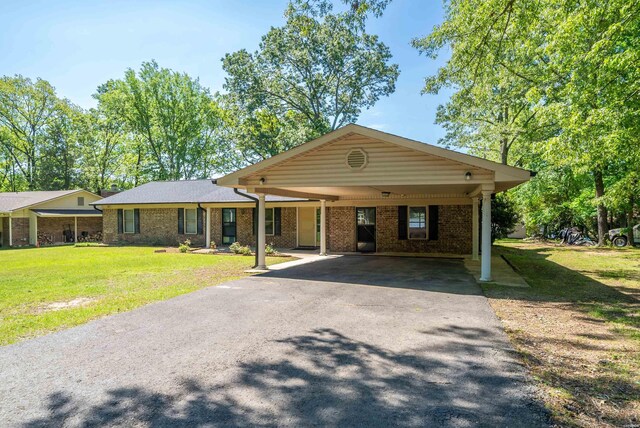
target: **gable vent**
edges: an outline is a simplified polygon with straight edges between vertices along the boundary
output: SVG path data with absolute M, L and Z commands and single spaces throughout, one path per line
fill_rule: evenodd
M 347 155 L 346 159 L 346 163 L 351 169 L 356 170 L 364 168 L 366 166 L 368 159 L 366 152 L 361 149 L 352 149 Z

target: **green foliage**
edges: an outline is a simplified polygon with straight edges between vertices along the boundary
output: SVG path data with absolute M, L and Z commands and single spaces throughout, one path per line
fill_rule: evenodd
M 175 180 L 207 177 L 211 175 L 217 150 L 214 135 L 216 129 L 220 124 L 217 106 L 206 88 L 202 87 L 197 79 L 192 79 L 187 75 L 159 67 L 155 61 L 143 63 L 138 73 L 131 69 L 126 70 L 123 80 L 112 80 L 100 86 L 96 95 L 100 107 L 111 117 L 115 117 L 139 138 L 140 147 L 139 160 L 140 173 L 152 179 Z
M 514 230 L 517 223 L 520 219 L 516 205 L 510 197 L 509 194 L 502 193 L 495 196 L 497 197 L 491 203 L 492 223 L 492 240 L 504 238 Z
M 265 254 L 268 255 L 275 255 L 279 254 L 277 250 L 275 248 L 273 243 L 268 243 L 270 244 L 265 244 Z
M 239 254 L 247 256 L 253 255 L 250 247 L 248 246 L 244 246 L 237 242 L 235 242 L 230 245 L 229 249 L 235 254 Z
M 179 245 L 178 250 L 182 253 L 186 253 L 191 250 L 191 240 L 187 239 Z
M 640 3 L 621 0 L 608 2 L 551 0 L 536 2 L 516 2 L 512 0 L 471 0 L 447 2 L 445 21 L 424 38 L 414 40 L 414 46 L 429 58 L 435 58 L 445 47 L 450 49 L 451 57 L 435 74 L 426 79 L 425 92 L 434 93 L 446 87 L 455 91 L 449 102 L 439 108 L 437 120 L 448 131 L 443 143 L 469 149 L 471 153 L 502 162 L 537 170 L 540 181 L 516 192 L 524 192 L 529 198 L 517 197 L 527 217 L 535 219 L 531 226 L 555 226 L 561 218 L 590 225 L 596 217 L 599 237 L 602 244 L 607 226 L 607 208 L 617 210 L 620 217 L 637 206 L 633 188 L 639 167 L 637 146 L 640 124 L 640 70 L 637 66 L 640 59 Z M 554 178 L 561 182 L 572 181 L 565 190 L 553 182 Z M 559 177 L 560 173 L 569 174 L 569 178 Z
M 396 64 L 390 64 L 391 52 L 376 36 L 365 33 L 365 23 L 368 15 L 380 16 L 387 2 L 347 2 L 353 7 L 344 12 L 334 13 L 330 1 L 296 1 L 290 3 L 285 12 L 286 23 L 281 27 L 272 27 L 262 39 L 258 51 L 251 53 L 244 49 L 227 55 L 223 58 L 223 68 L 227 74 L 224 87 L 229 92 L 224 103 L 231 113 L 226 126 L 231 129 L 232 150 L 240 155 L 238 162 L 243 164 L 256 162 L 348 123 L 356 121 L 361 111 L 374 105 L 378 99 L 393 92 L 399 72 Z

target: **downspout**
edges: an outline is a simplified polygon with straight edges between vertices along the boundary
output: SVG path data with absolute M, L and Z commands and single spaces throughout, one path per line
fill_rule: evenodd
M 103 210 L 102 210 L 98 208 L 96 207 L 98 206 L 92 205 L 93 208 L 101 213 L 103 213 Z
M 206 242 L 207 240 L 207 230 L 209 226 L 208 224 L 209 220 L 207 217 L 206 213 L 206 209 L 202 207 L 200 201 L 199 203 L 198 201 L 197 206 L 199 210 L 204 213 L 204 228 L 203 233 L 204 235 L 203 240 L 205 241 L 205 245 L 204 249 L 209 248 L 210 244 L 210 242 Z
M 245 193 L 243 193 L 234 187 L 233 191 L 236 195 L 241 196 L 245 198 L 250 199 L 256 203 L 256 214 L 260 208 L 259 208 L 258 204 L 258 200 L 259 199 L 254 196 L 248 195 Z M 258 248 L 260 244 L 258 241 L 258 234 L 256 230 L 256 257 L 255 266 L 258 266 Z M 211 180 L 212 184 L 217 184 L 216 180 Z

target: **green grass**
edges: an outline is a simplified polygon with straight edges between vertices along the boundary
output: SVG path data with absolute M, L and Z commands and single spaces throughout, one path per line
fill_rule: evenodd
M 487 286 L 487 290 L 497 297 L 502 293 L 516 297 L 539 300 L 578 302 L 585 311 L 594 316 L 624 327 L 640 329 L 640 317 L 637 311 L 640 297 L 640 248 L 607 248 L 556 246 L 544 244 L 528 243 L 518 240 L 497 241 L 497 250 L 517 268 L 531 286 L 531 289 L 509 290 L 503 287 Z M 638 337 L 638 332 L 628 330 L 633 337 Z
M 244 271 L 252 266 L 253 257 L 169 253 L 155 253 L 153 247 L 80 247 L 64 246 L 34 249 L 12 249 L 0 251 L 0 344 L 3 345 L 84 323 L 97 317 L 129 310 L 151 302 L 165 299 L 247 275 Z M 272 264 L 290 260 L 289 258 L 267 258 L 268 264 Z M 65 306 L 76 299 L 80 299 L 70 306 Z
M 498 315 L 506 326 L 510 337 L 536 379 L 541 382 L 546 392 L 545 402 L 552 412 L 556 423 L 562 426 L 616 426 L 637 423 L 633 416 L 640 413 L 640 248 L 604 248 L 561 246 L 553 243 L 528 242 L 520 240 L 503 240 L 496 242 L 495 251 L 507 259 L 510 263 L 526 280 L 531 288 L 515 288 L 489 284 L 483 285 L 484 291 Z

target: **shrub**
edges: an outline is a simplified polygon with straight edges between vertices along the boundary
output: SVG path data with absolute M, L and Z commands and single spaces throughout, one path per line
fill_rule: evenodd
M 239 243 L 237 242 L 232 243 L 229 248 L 233 253 L 237 254 L 248 255 L 252 255 L 252 252 L 249 246 L 243 246 Z
M 277 255 L 278 253 L 278 251 L 274 248 L 273 243 L 271 243 L 265 245 L 265 254 L 268 255 Z
M 189 251 L 190 250 L 191 242 L 188 238 L 187 240 L 180 244 L 178 248 L 181 253 L 185 253 Z
M 209 248 L 213 250 L 215 250 L 217 247 L 216 243 L 214 242 L 216 241 L 212 241 L 210 242 L 210 246 Z

